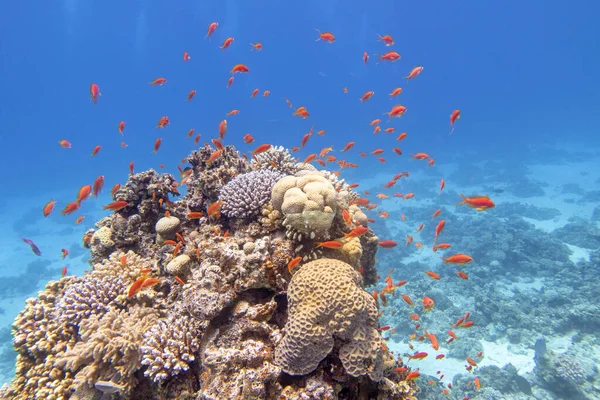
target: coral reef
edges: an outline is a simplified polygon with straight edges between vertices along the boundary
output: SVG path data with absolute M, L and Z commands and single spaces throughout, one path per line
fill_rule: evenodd
M 268 169 L 263 169 L 239 175 L 223 186 L 220 192 L 219 199 L 222 203 L 221 208 L 221 212 L 226 216 L 232 218 L 250 218 L 258 215 L 261 211 L 263 206 L 270 201 L 272 188 L 283 175 Z
M 0 399 L 95 399 L 116 394 L 122 399 L 181 398 L 272 399 L 330 399 L 343 398 L 414 399 L 418 388 L 414 380 L 405 380 L 411 369 L 390 354 L 378 330 L 378 309 L 374 299 L 363 287 L 378 280 L 375 265 L 378 239 L 369 228 L 359 237 L 344 237 L 354 226 L 368 226 L 366 214 L 360 207 L 347 202 L 360 196 L 334 174 L 295 162 L 285 148 L 274 148 L 256 156 L 251 165 L 231 146 L 225 147 L 215 162 L 206 162 L 214 150 L 207 145 L 187 157 L 190 167 L 183 170 L 188 192 L 176 201 L 179 186 L 172 175 L 147 171 L 132 175 L 113 197 L 128 203 L 126 207 L 104 218 L 83 235 L 91 254 L 91 268 L 82 275 L 50 282 L 37 298 L 29 299 L 13 325 L 14 343 L 17 353 L 17 375 L 9 386 L 0 390 Z M 342 248 L 315 250 L 317 240 L 338 238 Z M 288 263 L 299 256 L 300 262 L 293 271 L 288 270 Z

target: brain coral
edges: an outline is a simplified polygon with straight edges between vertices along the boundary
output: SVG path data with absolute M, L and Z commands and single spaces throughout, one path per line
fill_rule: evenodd
M 317 234 L 327 231 L 330 227 L 336 214 L 338 206 L 338 194 L 332 184 L 323 176 L 316 174 L 311 174 L 301 177 L 287 176 L 279 180 L 272 189 L 272 202 L 275 209 L 282 212 L 285 216 L 284 225 L 288 228 L 296 230 L 302 233 L 309 234 L 313 237 Z
M 375 381 L 382 380 L 383 359 L 382 340 L 376 328 L 377 310 L 374 299 L 360 287 L 360 275 L 349 265 L 341 261 L 330 259 L 320 259 L 306 264 L 294 275 L 288 288 L 288 318 L 285 328 L 285 336 L 275 349 L 275 361 L 284 371 L 292 375 L 303 375 L 312 372 L 334 347 L 334 338 L 340 338 L 344 342 L 339 351 L 339 356 L 347 373 L 355 377 L 367 374 Z
M 219 199 L 222 203 L 221 208 L 222 213 L 231 218 L 248 218 L 256 216 L 261 213 L 263 206 L 268 203 L 271 198 L 271 191 L 273 187 L 282 176 L 279 172 L 275 172 L 267 169 L 262 169 L 237 176 L 224 186 L 219 194 Z

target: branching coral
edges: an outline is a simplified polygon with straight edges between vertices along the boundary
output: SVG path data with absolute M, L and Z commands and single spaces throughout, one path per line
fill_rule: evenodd
M 221 212 L 225 215 L 231 218 L 250 218 L 259 215 L 264 205 L 270 201 L 272 188 L 283 175 L 281 173 L 272 171 L 267 169 L 263 169 L 239 175 L 226 184 L 221 190 L 219 195 L 219 199 L 222 203 Z
M 275 146 L 262 153 L 257 154 L 252 161 L 251 166 L 254 170 L 269 170 L 287 175 L 293 175 L 297 170 L 296 162 L 287 149 L 286 149 L 281 146 Z
M 56 318 L 63 324 L 71 324 L 76 325 L 83 320 L 93 315 L 100 315 L 105 313 L 110 310 L 115 299 L 126 291 L 126 286 L 121 279 L 109 276 L 101 277 L 89 276 L 91 277 L 81 278 L 68 287 L 58 304 L 56 310 Z
M 95 315 L 81 322 L 79 332 L 81 339 L 73 348 L 65 352 L 57 362 L 58 365 L 75 374 L 74 386 L 86 385 L 91 388 L 98 380 L 110 380 L 117 371 L 121 377 L 120 383 L 126 392 L 135 387 L 136 380 L 133 375 L 141 366 L 142 353 L 141 348 L 145 333 L 156 324 L 159 316 L 154 308 L 133 306 L 127 310 L 112 310 L 101 316 Z
M 195 360 L 199 347 L 199 340 L 201 333 L 198 324 L 186 314 L 177 314 L 169 316 L 168 320 L 161 320 L 144 334 L 144 344 L 141 349 L 143 355 L 141 364 L 148 366 L 143 375 L 150 377 L 156 382 L 163 381 L 188 370 L 191 363 Z

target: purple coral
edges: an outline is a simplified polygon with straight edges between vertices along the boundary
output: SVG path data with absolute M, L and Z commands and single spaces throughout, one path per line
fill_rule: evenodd
M 196 323 L 188 315 L 182 314 L 169 317 L 168 321 L 162 320 L 144 334 L 144 344 L 141 348 L 142 356 L 141 364 L 149 367 L 143 374 L 153 379 L 156 382 L 162 381 L 168 378 L 179 374 L 188 370 L 190 365 L 195 359 L 195 354 L 198 352 L 200 343 L 199 339 L 200 333 Z
M 233 179 L 221 189 L 219 197 L 222 203 L 221 212 L 225 215 L 231 218 L 248 218 L 256 216 L 260 213 L 263 206 L 270 200 L 272 188 L 283 175 L 279 172 L 263 169 L 239 175 Z
M 60 300 L 57 306 L 57 317 L 61 323 L 68 323 L 76 325 L 83 319 L 95 314 L 103 314 L 111 309 L 111 303 L 120 295 L 126 292 L 127 287 L 120 278 L 107 276 L 103 277 L 87 276 L 69 286 Z

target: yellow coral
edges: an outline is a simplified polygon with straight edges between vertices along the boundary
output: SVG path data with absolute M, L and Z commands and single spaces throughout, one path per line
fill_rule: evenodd
M 303 375 L 312 372 L 325 357 L 332 351 L 335 337 L 341 338 L 344 342 L 339 351 L 340 359 L 348 374 L 354 376 L 369 375 L 375 382 L 383 378 L 383 354 L 381 337 L 375 327 L 377 319 L 377 311 L 374 299 L 360 287 L 360 276 L 349 264 L 333 259 L 320 259 L 306 264 L 294 275 L 288 289 L 288 320 L 285 327 L 285 336 L 276 348 L 275 359 L 278 365 L 286 372 L 293 375 Z

